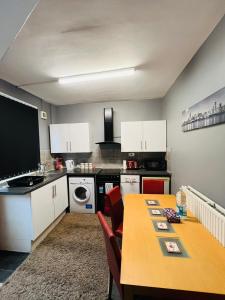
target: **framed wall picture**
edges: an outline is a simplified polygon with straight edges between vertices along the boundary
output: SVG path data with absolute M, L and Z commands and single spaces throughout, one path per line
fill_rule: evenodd
M 187 109 L 182 112 L 182 129 L 184 132 L 220 124 L 225 123 L 225 87 L 204 99 Z

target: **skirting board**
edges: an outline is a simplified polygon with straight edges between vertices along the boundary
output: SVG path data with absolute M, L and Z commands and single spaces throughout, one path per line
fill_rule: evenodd
M 64 211 L 45 231 L 34 241 L 32 241 L 31 252 L 44 240 L 47 236 L 55 227 L 62 219 L 66 213 L 65 211 Z

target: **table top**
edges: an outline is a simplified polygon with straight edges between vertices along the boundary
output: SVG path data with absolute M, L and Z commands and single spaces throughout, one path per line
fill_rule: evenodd
M 156 209 L 160 207 L 147 206 L 145 199 L 152 199 L 158 200 L 161 208 L 170 207 L 175 208 L 175 196 L 171 195 L 151 195 L 141 194 L 139 195 L 126 195 L 124 202 L 124 213 L 123 230 L 122 253 L 121 278 L 121 283 L 125 285 L 173 289 L 187 291 L 201 292 L 225 295 L 225 249 L 203 226 L 189 211 L 188 218 L 180 224 L 172 224 L 175 232 L 156 232 L 151 220 L 167 219 L 163 217 L 154 217 L 149 214 L 148 208 Z M 189 257 L 179 257 L 163 256 L 159 242 L 158 237 L 178 237 L 188 253 Z

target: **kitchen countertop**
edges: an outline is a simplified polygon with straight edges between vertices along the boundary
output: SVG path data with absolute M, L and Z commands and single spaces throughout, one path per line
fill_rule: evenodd
M 68 171 L 66 172 L 68 176 L 72 176 L 76 175 L 83 176 L 88 176 L 92 175 L 93 176 L 97 175 L 102 169 L 100 168 L 96 168 L 94 169 L 89 170 L 87 169 L 75 169 L 71 171 Z
M 41 183 L 28 187 L 9 187 L 8 188 L 7 183 L 5 187 L 0 188 L 0 195 L 24 195 L 32 192 L 66 175 L 71 176 L 96 176 L 101 170 L 102 169 L 98 168 L 91 170 L 85 170 L 76 169 L 72 171 L 67 171 L 65 167 L 63 170 L 57 171 L 49 171 L 48 174 Z
M 68 171 L 64 169 L 60 171 L 49 171 L 47 176 L 45 176 L 44 181 L 40 183 L 33 186 L 27 187 L 8 187 L 7 185 L 4 187 L 0 188 L 0 195 L 24 195 L 32 192 L 66 175 L 71 176 L 95 176 L 102 172 L 103 175 L 104 173 L 104 169 L 96 168 L 97 169 L 89 170 L 85 170 L 76 169 L 72 171 Z M 164 177 L 171 177 L 171 174 L 166 171 L 149 171 L 144 169 L 141 169 L 137 170 L 120 170 L 119 174 L 122 175 L 138 175 L 143 176 Z
M 123 175 L 136 175 L 145 176 L 162 177 L 171 177 L 171 173 L 170 173 L 167 171 L 152 171 L 144 169 L 138 169 L 136 170 L 121 170 L 120 174 Z
M 30 193 L 35 190 L 40 188 L 62 177 L 66 175 L 67 173 L 66 169 L 61 171 L 52 171 L 48 172 L 48 174 L 41 183 L 28 187 L 8 187 L 8 186 L 0 188 L 0 195 L 24 195 Z

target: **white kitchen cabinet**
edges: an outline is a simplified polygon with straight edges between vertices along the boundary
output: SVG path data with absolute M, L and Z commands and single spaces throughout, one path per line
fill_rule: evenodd
M 31 193 L 31 206 L 33 229 L 33 241 L 54 221 L 68 206 L 67 180 L 66 176 L 63 177 L 52 182 L 46 185 L 41 188 L 36 190 Z
M 147 152 L 166 152 L 166 121 L 164 120 L 158 120 L 156 121 L 144 121 L 143 124 L 143 143 L 144 151 Z
M 32 216 L 33 234 L 33 240 L 35 240 L 54 220 L 54 216 L 53 195 L 54 193 L 53 188 L 53 184 L 49 184 L 39 189 L 38 189 L 31 193 L 31 212 Z
M 91 152 L 91 141 L 89 123 L 70 123 L 68 124 L 50 124 L 50 137 L 51 149 L 51 153 L 86 153 Z
M 126 194 L 140 194 L 140 176 L 138 175 L 121 175 L 120 178 L 121 183 L 120 184 L 121 192 L 123 199 Z
M 57 180 L 53 183 L 54 189 L 54 195 L 53 199 L 54 207 L 54 218 L 57 218 L 68 206 L 68 200 L 67 181 L 67 177 L 65 176 Z
M 0 195 L 0 246 L 1 250 L 24 252 L 31 252 L 33 243 L 37 243 L 38 239 L 44 232 L 48 228 L 59 221 L 62 215 L 62 214 L 68 206 L 67 176 L 62 177 L 49 183 L 44 186 L 24 195 L 23 194 L 13 195 Z
M 127 122 L 121 122 L 121 151 L 124 152 L 166 152 L 166 120 L 159 120 L 155 121 L 149 121 Z
M 74 153 L 78 153 L 91 152 L 91 144 L 89 123 L 72 123 L 74 124 L 69 124 L 70 130 L 70 144 L 71 142 L 70 148 L 70 152 Z
M 142 122 L 138 121 L 134 122 L 121 122 L 121 152 L 139 152 L 143 150 L 143 129 Z
M 50 139 L 51 149 L 51 153 L 66 153 L 70 152 L 69 144 L 70 136 L 69 128 L 68 124 L 51 124 L 50 127 Z

